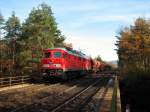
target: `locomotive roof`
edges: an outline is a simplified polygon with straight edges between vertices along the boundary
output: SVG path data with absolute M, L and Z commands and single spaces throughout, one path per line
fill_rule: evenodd
M 45 50 L 53 50 L 58 49 L 59 50 L 63 50 L 69 53 L 70 54 L 84 58 L 89 59 L 89 57 L 85 55 L 85 54 L 80 51 L 75 50 L 71 49 L 61 48 L 49 48 Z

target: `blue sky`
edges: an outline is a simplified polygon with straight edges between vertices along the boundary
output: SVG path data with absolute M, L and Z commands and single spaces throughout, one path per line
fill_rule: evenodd
M 136 18 L 140 17 L 144 17 L 148 19 L 150 18 L 150 0 L 1 0 L 0 3 L 0 10 L 2 14 L 5 18 L 6 19 L 11 15 L 12 11 L 15 11 L 17 16 L 21 19 L 22 23 L 28 16 L 28 15 L 33 7 L 37 7 L 40 3 L 44 2 L 51 6 L 59 28 L 66 37 L 66 42 L 71 43 L 73 43 L 74 48 L 77 49 L 81 49 L 84 53 L 92 56 L 93 57 L 99 55 L 103 58 L 101 59 L 108 61 L 113 60 L 117 60 L 117 55 L 114 49 L 116 48 L 114 44 L 116 41 L 116 36 L 119 30 L 125 26 L 127 26 L 131 25 Z

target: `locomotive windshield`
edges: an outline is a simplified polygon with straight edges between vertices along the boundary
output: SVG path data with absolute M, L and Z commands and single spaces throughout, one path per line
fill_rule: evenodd
M 61 52 L 55 52 L 53 53 L 54 57 L 55 58 L 60 58 L 61 56 Z
M 46 58 L 50 58 L 51 53 L 50 52 L 46 52 L 45 54 L 44 52 L 44 57 Z

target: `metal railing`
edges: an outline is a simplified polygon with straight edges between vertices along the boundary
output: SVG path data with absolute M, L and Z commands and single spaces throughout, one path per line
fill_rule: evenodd
M 15 85 L 27 83 L 30 79 L 30 76 L 16 76 L 12 77 L 0 78 L 0 87 L 5 87 Z
M 120 99 L 121 101 L 120 97 L 120 93 L 118 81 L 117 76 L 115 77 L 115 81 L 113 93 L 111 105 L 111 112 L 121 112 L 121 102 Z

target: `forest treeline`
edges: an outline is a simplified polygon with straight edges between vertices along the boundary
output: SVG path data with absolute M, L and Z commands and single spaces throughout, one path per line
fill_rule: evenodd
M 129 26 L 130 27 L 126 27 L 120 31 L 118 37 L 117 35 L 118 40 L 116 44 L 117 48 L 118 57 L 119 59 L 118 64 L 120 83 L 121 96 L 122 106 L 123 112 L 125 112 L 126 105 L 130 106 L 131 112 L 149 112 L 150 110 L 149 106 L 149 102 L 144 102 L 150 100 L 150 95 L 149 97 L 150 91 L 150 20 L 143 18 L 139 18 L 135 20 L 134 24 Z
M 32 9 L 25 21 L 21 23 L 19 17 L 16 16 L 14 11 L 12 14 L 6 21 L 4 18 L 1 12 L 0 15 L 0 34 L 1 38 L 0 43 L 0 58 L 1 64 L 3 60 L 4 60 L 8 62 L 8 66 L 14 65 L 13 66 L 13 67 L 21 69 L 19 68 L 26 66 L 32 60 L 33 52 L 34 50 L 39 51 L 35 54 L 41 56 L 41 50 L 45 48 L 60 47 L 64 46 L 64 42 L 65 38 L 62 34 L 60 30 L 58 29 L 57 24 L 50 6 L 44 3 L 42 3 L 37 7 Z
M 150 20 L 147 20 L 143 18 L 139 18 L 135 20 L 134 25 L 129 26 L 131 27 L 126 27 L 120 31 L 118 37 L 117 35 L 118 40 L 116 44 L 117 48 L 118 57 L 119 59 L 118 63 L 119 69 L 121 73 L 119 74 L 124 75 L 130 72 L 140 72 L 145 73 L 150 72 Z

